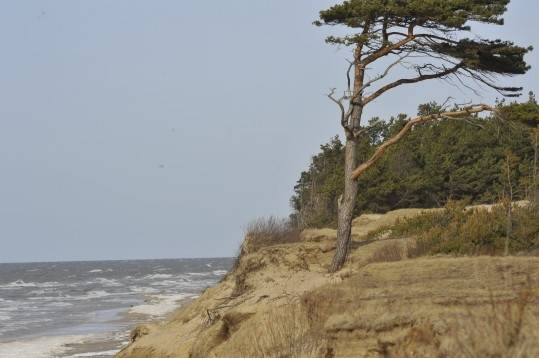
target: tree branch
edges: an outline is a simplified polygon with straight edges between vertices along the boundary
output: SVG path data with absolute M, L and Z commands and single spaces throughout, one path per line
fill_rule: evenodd
M 389 44 L 383 44 L 381 48 L 372 54 L 365 58 L 362 62 L 363 66 L 365 67 L 369 64 L 399 48 L 416 39 L 413 31 L 415 24 L 411 23 L 409 27 L 407 36 L 403 39 L 395 43 Z
M 423 75 L 414 78 L 400 79 L 394 82 L 388 84 L 382 87 L 367 97 L 363 99 L 363 104 L 365 105 L 378 97 L 387 91 L 394 88 L 404 84 L 410 84 L 432 79 L 439 78 L 446 76 L 457 71 L 465 64 L 461 62 L 455 66 L 438 73 Z
M 332 88 L 328 94 L 327 93 L 327 97 L 333 102 L 336 103 L 339 108 L 341 112 L 341 125 L 344 129 L 346 132 L 350 132 L 349 126 L 348 123 L 347 112 L 342 102 L 347 97 L 342 97 L 338 99 L 334 97 L 335 92 L 337 88 Z
M 352 179 L 356 180 L 366 171 L 371 167 L 383 156 L 387 149 L 397 143 L 410 132 L 413 127 L 419 124 L 434 120 L 443 118 L 448 119 L 464 119 L 468 117 L 472 114 L 486 111 L 495 112 L 498 110 L 494 107 L 480 103 L 479 105 L 471 106 L 456 111 L 420 116 L 410 119 L 398 133 L 380 145 L 370 159 L 363 163 L 352 172 Z
M 393 67 L 402 62 L 405 58 L 409 56 L 410 54 L 408 53 L 403 56 L 399 57 L 396 61 L 390 64 L 383 73 L 380 74 L 371 80 L 367 81 L 362 87 L 359 92 L 363 92 L 364 90 L 370 86 L 375 82 L 380 80 L 387 76 Z

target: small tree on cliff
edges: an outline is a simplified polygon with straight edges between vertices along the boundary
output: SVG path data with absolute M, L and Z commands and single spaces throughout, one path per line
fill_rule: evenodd
M 347 256 L 350 239 L 352 217 L 358 191 L 357 179 L 362 171 L 358 162 L 358 139 L 367 131 L 361 120 L 364 108 L 383 94 L 398 87 L 434 79 L 442 79 L 473 90 L 470 86 L 477 85 L 494 89 L 504 96 L 518 96 L 522 88 L 498 86 L 494 81 L 497 74 L 504 75 L 524 74 L 529 68 L 523 57 L 531 48 L 519 47 L 508 41 L 467 38 L 462 35 L 470 31 L 469 22 L 479 22 L 498 25 L 503 25 L 502 16 L 510 0 L 349 0 L 320 12 L 320 18 L 314 25 L 342 25 L 352 29 L 355 33 L 341 37 L 330 36 L 325 41 L 329 43 L 353 47 L 353 57 L 347 72 L 348 87 L 342 96 L 337 96 L 334 88 L 327 96 L 339 106 L 341 113 L 341 124 L 345 133 L 345 192 L 339 201 L 337 249 L 330 271 L 334 272 L 342 267 Z M 392 71 L 399 65 L 414 73 L 410 76 L 387 81 Z M 489 106 L 476 106 L 462 111 L 453 111 L 459 119 L 472 108 L 474 112 L 488 110 Z M 387 66 L 371 77 L 367 74 L 378 62 Z M 403 135 L 415 124 L 424 122 L 428 115 L 421 118 L 416 118 Z M 369 168 L 369 163 L 363 163 L 363 169 Z M 442 118 L 443 114 L 429 119 Z M 372 89 L 381 82 L 378 88 Z

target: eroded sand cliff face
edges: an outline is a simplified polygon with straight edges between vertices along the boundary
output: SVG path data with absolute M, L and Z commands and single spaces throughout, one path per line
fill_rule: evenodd
M 334 249 L 335 231 L 328 229 L 302 232 L 302 242 L 265 248 L 243 257 L 235 271 L 214 287 L 207 289 L 199 298 L 177 312 L 166 322 L 139 328 L 134 342 L 118 354 L 119 358 L 174 357 L 204 358 L 209 357 L 372 357 L 478 356 L 497 352 L 508 357 L 519 353 L 539 357 L 539 257 L 437 257 L 406 259 L 407 240 L 378 240 L 367 242 L 362 238 L 367 232 L 392 223 L 400 217 L 415 215 L 421 210 L 407 209 L 380 215 L 363 215 L 354 221 L 354 241 L 350 258 L 344 270 L 334 276 L 326 274 Z M 391 262 L 381 262 L 377 255 L 383 247 L 402 248 L 403 259 Z

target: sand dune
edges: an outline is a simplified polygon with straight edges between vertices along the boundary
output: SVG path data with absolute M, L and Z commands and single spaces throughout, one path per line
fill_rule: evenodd
M 380 240 L 365 243 L 362 239 L 367 232 L 392 223 L 399 218 L 419 214 L 420 209 L 406 209 L 379 215 L 364 215 L 354 220 L 354 246 L 345 269 L 334 275 L 325 274 L 333 253 L 335 233 L 329 229 L 304 231 L 301 242 L 265 248 L 243 257 L 235 271 L 214 287 L 208 289 L 188 306 L 175 313 L 168 321 L 138 328 L 134 342 L 118 354 L 119 358 L 174 357 L 365 357 L 392 356 L 396 357 L 455 356 L 487 356 L 494 351 L 508 357 L 523 351 L 529 356 L 539 356 L 539 342 L 536 338 L 539 331 L 539 257 L 430 257 L 389 262 L 374 262 L 373 258 L 381 248 L 395 245 L 406 246 L 406 240 Z

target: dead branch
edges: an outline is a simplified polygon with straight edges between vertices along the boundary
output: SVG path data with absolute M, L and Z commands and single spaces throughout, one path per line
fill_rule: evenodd
M 341 114 L 341 124 L 343 128 L 347 131 L 349 130 L 348 125 L 348 118 L 349 116 L 343 104 L 343 100 L 347 97 L 344 96 L 340 98 L 335 98 L 334 94 L 335 94 L 336 89 L 332 88 L 328 94 L 327 93 L 327 97 L 333 102 L 336 103 L 340 110 Z
M 362 92 L 367 88 L 377 81 L 381 80 L 382 79 L 388 75 L 392 68 L 399 64 L 400 63 L 411 54 L 409 53 L 405 55 L 400 57 L 396 60 L 396 61 L 392 63 L 386 68 L 384 72 L 380 74 L 371 80 L 367 81 L 361 88 L 359 92 Z
M 478 105 L 469 106 L 460 110 L 427 115 L 415 117 L 407 121 L 403 128 L 394 136 L 383 143 L 379 146 L 369 160 L 368 160 L 355 169 L 352 173 L 352 178 L 356 180 L 366 171 L 371 167 L 382 157 L 389 147 L 393 146 L 409 133 L 414 126 L 430 121 L 443 118 L 448 119 L 465 119 L 474 114 L 486 111 L 493 112 L 497 112 L 496 108 L 485 104 L 480 104 Z

